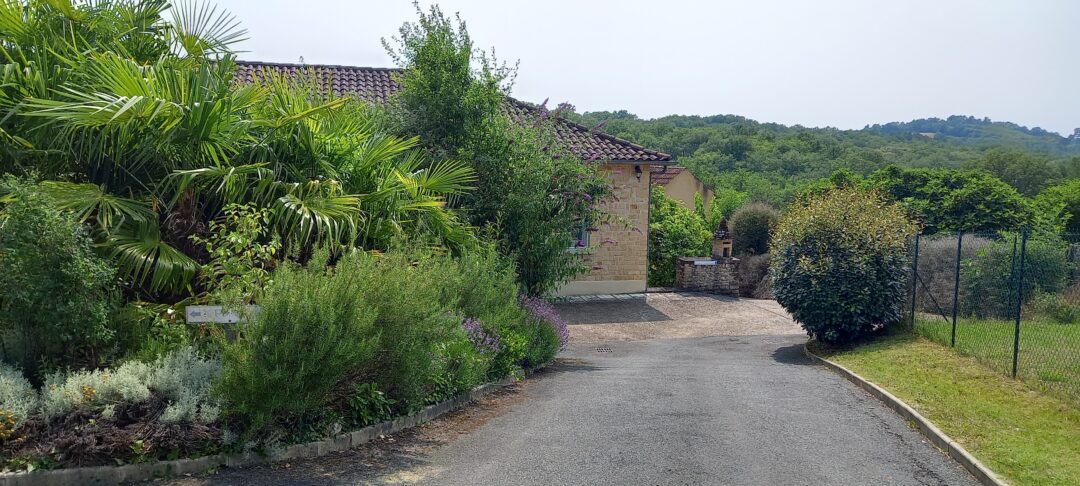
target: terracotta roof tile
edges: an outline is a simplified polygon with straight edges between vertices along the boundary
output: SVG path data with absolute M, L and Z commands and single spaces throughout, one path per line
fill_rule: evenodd
M 654 185 L 665 186 L 673 180 L 677 176 L 687 168 L 679 166 L 655 166 L 650 169 L 651 175 L 651 183 Z
M 337 95 L 352 95 L 367 102 L 384 103 L 390 100 L 400 87 L 395 78 L 400 69 L 358 67 L 331 65 L 309 65 L 237 61 L 239 81 L 243 82 L 259 76 L 265 70 L 271 70 L 291 76 L 306 70 L 313 70 L 325 89 L 330 89 Z M 561 143 L 569 150 L 583 160 L 604 160 L 616 162 L 646 162 L 660 164 L 671 163 L 670 155 L 648 149 L 636 144 L 581 125 L 559 117 L 556 121 L 556 132 Z M 510 98 L 507 108 L 508 114 L 516 120 L 539 115 L 541 107 Z

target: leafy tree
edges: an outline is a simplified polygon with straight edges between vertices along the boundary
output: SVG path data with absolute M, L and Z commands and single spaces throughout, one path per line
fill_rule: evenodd
M 972 168 L 985 170 L 1014 187 L 1022 194 L 1031 197 L 1036 195 L 1045 187 L 1056 182 L 1061 177 L 1061 172 L 1058 167 L 1053 166 L 1048 158 L 1041 156 L 1015 149 L 996 148 L 991 150 L 968 164 Z
M 891 199 L 899 202 L 917 219 L 923 224 L 927 233 L 960 230 L 974 232 L 1021 228 L 1032 225 L 1034 220 L 1034 213 L 1030 203 L 1012 187 L 984 171 L 963 171 L 940 169 L 907 169 L 891 166 L 871 174 L 866 181 L 867 186 L 881 191 Z
M 417 6 L 418 21 L 403 25 L 393 43 L 383 40 L 388 51 L 405 70 L 400 79 L 401 89 L 394 103 L 400 131 L 418 134 L 426 151 L 466 162 L 476 175 L 476 190 L 454 199 L 454 206 L 462 210 L 472 225 L 485 228 L 498 242 L 501 253 L 514 257 L 522 286 L 532 295 L 553 291 L 562 283 L 587 270 L 578 255 L 566 251 L 573 244 L 573 228 L 598 224 L 607 217 L 598 210 L 611 189 L 596 165 L 583 163 L 556 142 L 553 123 L 562 111 L 526 105 L 507 98 L 514 70 L 475 48 L 463 22 L 449 20 L 436 5 L 426 12 Z
M 806 204 L 795 204 L 779 221 L 772 241 L 771 252 L 772 291 L 778 302 L 816 339 L 831 343 L 847 342 L 902 319 L 908 261 L 908 246 L 917 229 L 899 205 L 887 202 L 882 195 L 853 188 L 835 190 L 813 198 Z
M 697 256 L 708 256 L 711 251 L 712 232 L 706 228 L 703 220 L 693 211 L 687 208 L 680 202 L 666 195 L 662 188 L 653 186 L 651 193 L 649 236 L 649 268 L 648 277 L 650 286 L 673 286 L 675 278 L 676 261 L 678 257 Z
M 1064 222 L 1064 230 L 1073 234 L 1080 234 L 1080 179 L 1071 179 L 1047 188 L 1036 197 L 1035 202 L 1043 216 Z
M 733 214 L 735 210 L 747 203 L 749 199 L 749 194 L 730 188 L 722 187 L 715 190 L 712 205 L 712 210 L 713 214 L 719 214 L 721 218 L 726 218 Z

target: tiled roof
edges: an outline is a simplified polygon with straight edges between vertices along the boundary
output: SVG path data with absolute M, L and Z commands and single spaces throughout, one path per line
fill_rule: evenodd
M 239 80 L 244 81 L 260 75 L 266 69 L 293 76 L 302 71 L 313 70 L 325 88 L 338 95 L 352 95 L 362 100 L 374 103 L 386 103 L 400 87 L 395 78 L 400 69 L 359 67 L 328 65 L 309 65 L 237 61 Z M 641 146 L 559 117 L 556 121 L 556 132 L 561 144 L 583 160 L 606 160 L 616 162 L 644 162 L 662 164 L 670 163 L 671 155 L 647 149 Z M 510 98 L 507 108 L 508 114 L 515 119 L 540 115 L 540 107 Z
M 683 171 L 688 170 L 684 167 L 678 166 L 655 166 L 651 168 L 651 181 L 653 185 L 665 186 Z

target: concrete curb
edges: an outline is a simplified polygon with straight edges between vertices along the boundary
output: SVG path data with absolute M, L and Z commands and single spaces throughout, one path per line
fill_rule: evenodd
M 412 414 L 319 441 L 289 446 L 268 456 L 262 456 L 252 452 L 213 455 L 204 457 L 119 466 L 105 466 L 62 469 L 0 474 L 0 485 L 23 486 L 63 486 L 108 485 L 203 473 L 220 466 L 237 467 L 295 459 L 319 457 L 366 443 L 382 435 L 387 435 L 428 422 L 442 415 L 460 408 L 480 398 L 517 381 L 513 376 L 500 381 L 483 385 L 449 400 L 432 405 Z M 524 374 L 529 375 L 536 370 L 529 370 Z
M 810 358 L 844 377 L 873 396 L 877 398 L 907 421 L 915 424 L 916 428 L 936 446 L 966 469 L 982 484 L 986 486 L 1010 486 L 1007 482 L 1002 479 L 924 417 L 904 402 L 887 391 L 843 366 L 814 354 L 804 344 L 804 352 Z

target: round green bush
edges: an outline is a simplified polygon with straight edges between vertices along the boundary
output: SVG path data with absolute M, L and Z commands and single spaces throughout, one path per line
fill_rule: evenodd
M 905 300 L 906 269 L 909 262 L 908 245 L 918 229 L 898 205 L 886 202 L 879 194 L 852 189 L 836 189 L 793 207 L 777 223 L 771 248 L 773 291 L 776 299 L 810 335 L 823 342 L 840 343 L 850 341 L 901 319 Z
M 779 212 L 767 204 L 761 203 L 752 203 L 741 207 L 733 213 L 729 222 L 729 229 L 732 235 L 734 255 L 761 255 L 768 251 L 771 229 L 779 217 Z

